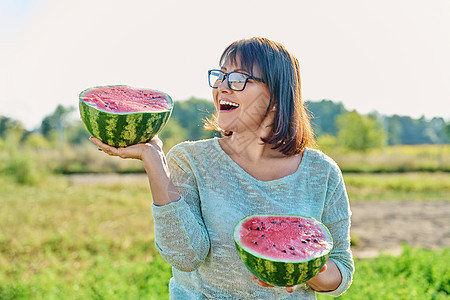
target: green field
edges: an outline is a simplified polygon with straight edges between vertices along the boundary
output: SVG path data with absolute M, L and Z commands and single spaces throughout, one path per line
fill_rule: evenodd
M 151 200 L 148 184 L 145 178 L 132 183 L 71 183 L 63 176 L 48 176 L 37 184 L 19 185 L 12 176 L 1 176 L 0 245 L 0 299 L 168 299 L 168 281 L 171 276 L 169 265 L 163 261 L 155 249 L 151 216 Z M 450 257 L 449 248 L 432 251 L 407 247 L 401 257 L 381 257 L 374 259 L 356 260 L 356 272 L 353 285 L 341 299 L 448 299 L 450 291 Z M 448 199 L 450 187 L 447 173 L 411 173 L 391 178 L 392 184 L 384 184 L 387 175 L 353 174 L 345 175 L 351 199 L 365 202 L 381 192 L 395 200 L 396 195 L 407 193 L 409 197 L 400 200 L 421 199 L 430 188 L 436 192 L 427 200 Z M 364 196 L 359 196 L 362 188 L 366 190 Z M 321 295 L 318 299 L 328 299 Z
M 446 172 L 409 172 L 405 173 L 344 173 L 344 179 L 349 196 L 352 202 L 371 201 L 431 201 L 450 200 L 450 173 Z
M 360 260 L 356 258 L 355 263 L 356 271 L 352 285 L 346 293 L 340 297 L 336 298 L 321 295 L 317 296 L 319 300 L 341 299 L 375 299 L 379 300 L 400 299 L 408 300 L 411 299 L 450 299 L 450 293 L 450 248 L 432 251 L 429 250 L 413 248 L 405 246 L 402 255 L 398 257 L 385 256 L 383 255 L 376 258 Z

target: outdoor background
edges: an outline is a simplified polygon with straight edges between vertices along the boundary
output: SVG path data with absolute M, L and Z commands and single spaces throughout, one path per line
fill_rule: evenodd
M 212 137 L 218 133 L 203 130 L 201 120 L 215 112 L 206 75 L 208 69 L 217 67 L 220 54 L 232 41 L 253 36 L 264 36 L 284 44 L 300 61 L 302 80 L 302 96 L 311 114 L 319 148 L 336 160 L 343 172 L 352 207 L 352 243 L 356 266 L 354 283 L 341 299 L 449 299 L 450 289 L 450 129 L 450 17 L 450 1 L 302 1 L 233 1 L 221 2 L 199 1 L 106 1 L 0 0 L 0 184 L 0 299 L 168 299 L 168 281 L 171 276 L 170 266 L 160 257 L 154 246 L 150 190 L 140 162 L 108 157 L 87 140 L 89 136 L 79 118 L 78 93 L 89 87 L 110 84 L 120 84 L 157 89 L 169 93 L 175 101 L 172 117 L 160 135 L 166 151 L 179 142 Z

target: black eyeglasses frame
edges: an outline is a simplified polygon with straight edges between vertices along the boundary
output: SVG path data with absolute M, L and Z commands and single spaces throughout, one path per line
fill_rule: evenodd
M 227 84 L 230 89 L 234 91 L 242 91 L 244 90 L 249 79 L 264 83 L 264 79 L 250 75 L 247 74 L 242 72 L 236 71 L 234 71 L 227 73 L 221 70 L 217 69 L 210 69 L 212 70 L 208 70 L 208 82 L 211 88 L 218 88 L 218 86 L 213 86 L 210 81 L 211 76 L 211 72 L 219 72 L 223 74 L 223 78 L 221 82 L 220 83 L 225 79 L 225 76 L 227 79 Z M 237 89 L 232 87 L 229 80 L 229 75 L 235 73 L 237 73 L 241 74 L 245 76 L 245 81 L 243 86 L 242 89 Z

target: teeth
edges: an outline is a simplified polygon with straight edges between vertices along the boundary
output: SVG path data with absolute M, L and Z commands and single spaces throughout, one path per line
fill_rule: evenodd
M 239 105 L 239 104 L 231 102 L 225 100 L 221 100 L 219 101 L 220 105 L 228 105 L 238 107 Z

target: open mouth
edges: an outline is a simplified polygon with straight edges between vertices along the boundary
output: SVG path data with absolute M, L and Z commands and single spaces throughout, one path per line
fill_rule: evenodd
M 239 104 L 230 101 L 224 100 L 220 100 L 219 103 L 219 110 L 222 111 L 230 111 L 235 109 L 239 107 Z

